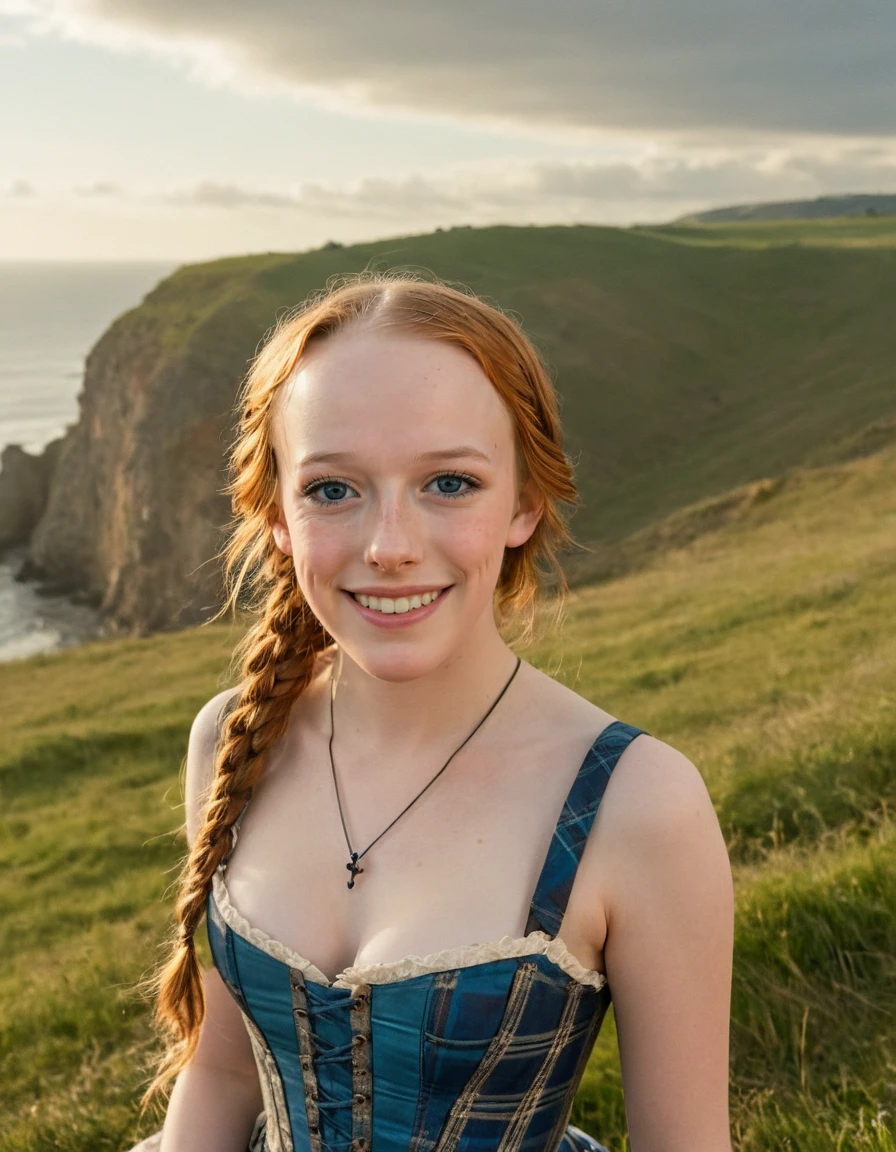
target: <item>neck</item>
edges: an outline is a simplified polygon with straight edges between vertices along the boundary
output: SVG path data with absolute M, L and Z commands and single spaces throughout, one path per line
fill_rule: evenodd
M 368 750 L 385 752 L 394 758 L 425 756 L 432 759 L 434 749 L 451 751 L 452 744 L 459 744 L 482 719 L 508 681 L 518 661 L 515 656 L 496 631 L 488 645 L 469 646 L 426 675 L 405 681 L 385 681 L 367 673 L 344 652 L 338 654 L 334 667 L 336 690 L 334 713 L 337 739 L 344 742 L 359 738 Z

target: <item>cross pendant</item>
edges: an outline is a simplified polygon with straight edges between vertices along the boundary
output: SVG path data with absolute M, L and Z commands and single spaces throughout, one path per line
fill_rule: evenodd
M 356 874 L 363 873 L 364 869 L 357 866 L 357 862 L 359 858 L 359 854 L 356 852 L 352 852 L 350 862 L 345 866 L 351 873 L 351 878 L 347 883 L 347 888 L 352 889 L 355 884 L 355 878 Z

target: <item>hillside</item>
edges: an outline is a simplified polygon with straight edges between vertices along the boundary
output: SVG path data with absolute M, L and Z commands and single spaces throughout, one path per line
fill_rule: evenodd
M 814 220 L 818 219 L 867 216 L 896 216 L 896 194 L 844 194 L 820 196 L 814 199 L 776 202 L 764 202 L 729 206 L 680 217 L 675 223 L 719 223 L 739 221 L 782 220 Z
M 732 1032 L 732 1113 L 736 1152 L 896 1152 L 892 1039 L 896 1005 L 896 708 L 896 444 L 864 455 L 842 440 L 817 467 L 766 480 L 751 496 L 733 495 L 709 518 L 704 505 L 679 511 L 635 571 L 575 593 L 564 630 L 525 652 L 526 657 L 614 714 L 679 748 L 701 768 L 716 806 L 736 870 L 737 922 Z M 222 624 L 167 635 L 105 642 L 0 667 L 2 822 L 0 826 L 0 949 L 0 1144 L 5 1152 L 118 1152 L 158 1122 L 137 1120 L 135 1102 L 150 1046 L 144 1010 L 130 990 L 155 959 L 171 904 L 170 883 L 182 846 L 172 834 L 181 820 L 178 776 L 190 723 L 198 707 L 224 684 L 235 631 Z M 589 1067 L 573 1117 L 617 1152 L 627 1152 L 618 1062 L 609 1020 Z
M 870 248 L 879 249 L 896 247 L 896 216 L 882 217 L 863 216 L 812 220 L 757 220 L 714 223 L 679 223 L 657 226 L 637 226 L 632 231 L 688 245 L 745 249 L 765 249 L 772 247 L 843 249 Z
M 742 225 L 623 230 L 596 226 L 464 229 L 300 254 L 274 253 L 181 268 L 111 327 L 89 355 L 79 421 L 62 445 L 46 509 L 31 539 L 27 570 L 49 583 L 88 594 L 116 626 L 139 633 L 206 620 L 221 595 L 214 561 L 230 511 L 221 493 L 223 454 L 231 435 L 230 408 L 247 363 L 274 317 L 340 273 L 409 265 L 467 285 L 516 313 L 548 358 L 560 389 L 569 451 L 577 463 L 584 504 L 573 525 L 580 539 L 609 545 L 693 502 L 805 463 L 820 446 L 893 414 L 896 335 L 890 316 L 896 291 L 896 221 L 858 221 L 876 226 L 851 239 L 826 225 L 798 241 L 766 224 L 761 235 Z

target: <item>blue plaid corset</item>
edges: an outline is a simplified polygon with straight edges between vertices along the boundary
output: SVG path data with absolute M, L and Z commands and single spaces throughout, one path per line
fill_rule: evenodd
M 604 976 L 581 967 L 557 937 L 586 840 L 611 773 L 626 747 L 642 730 L 615 720 L 595 740 L 578 772 L 557 823 L 531 905 L 525 937 L 460 948 L 424 958 L 348 969 L 331 983 L 313 964 L 251 926 L 229 902 L 221 866 L 208 899 L 208 932 L 214 963 L 242 1011 L 258 1064 L 265 1108 L 251 1145 L 257 1152 L 600 1152 L 602 1145 L 568 1123 L 575 1094 L 611 997 Z

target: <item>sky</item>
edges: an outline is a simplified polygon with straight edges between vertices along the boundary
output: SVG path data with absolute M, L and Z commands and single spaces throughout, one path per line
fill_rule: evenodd
M 425 232 L 460 224 L 646 224 L 728 204 L 855 192 L 896 192 L 896 4 L 891 0 L 416 0 L 252 0 L 0 0 L 0 260 L 200 260 L 259 251 L 290 251 Z

